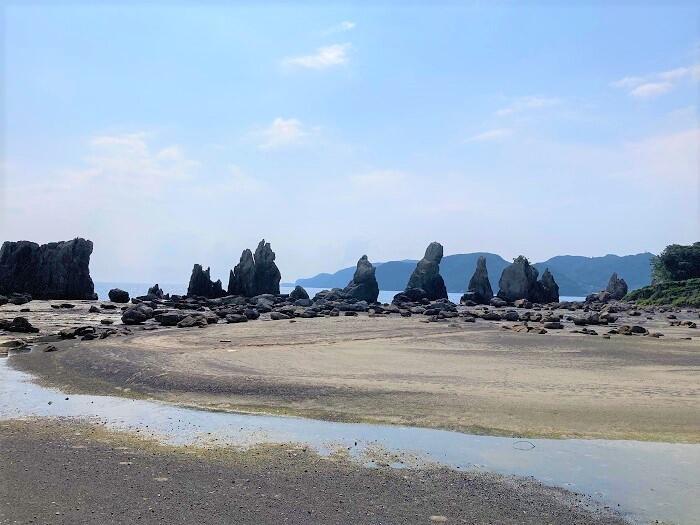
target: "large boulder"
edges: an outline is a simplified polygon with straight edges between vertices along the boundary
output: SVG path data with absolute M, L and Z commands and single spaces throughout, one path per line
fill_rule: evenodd
M 121 319 L 124 324 L 131 325 L 140 324 L 152 318 L 154 314 L 153 309 L 141 303 L 127 308 L 123 313 Z
M 519 299 L 525 299 L 532 300 L 532 296 L 536 293 L 538 272 L 536 268 L 530 265 L 529 261 L 522 255 L 515 259 L 513 263 L 504 269 L 499 280 L 499 288 L 498 297 L 509 302 L 512 302 Z
M 191 277 L 189 282 L 187 296 L 196 296 L 208 298 L 217 298 L 225 296 L 222 286 L 221 281 L 212 282 L 210 276 L 210 267 L 203 271 L 203 267 L 199 264 L 195 264 L 192 271 Z
M 271 250 L 270 243 L 266 243 L 263 238 L 256 249 L 254 257 L 255 261 L 255 269 L 254 278 L 256 295 L 265 294 L 280 294 L 280 289 L 279 285 L 281 278 L 281 274 L 275 263 L 275 253 Z
M 343 296 L 365 301 L 368 303 L 376 303 L 379 293 L 379 289 L 375 274 L 375 267 L 369 261 L 366 255 L 363 255 L 358 261 L 356 269 L 353 278 L 343 290 Z
M 113 289 L 109 290 L 108 294 L 110 301 L 117 303 L 128 303 L 130 299 L 129 293 L 128 292 L 118 288 Z
M 492 288 L 489 279 L 486 264 L 486 260 L 484 256 L 480 256 L 477 262 L 475 271 L 468 284 L 467 293 L 464 297 L 469 296 L 468 299 L 480 304 L 488 304 L 493 296 Z
M 299 300 L 308 300 L 309 298 L 308 292 L 300 285 L 296 285 L 295 287 L 289 295 L 290 300 L 294 301 Z
M 625 280 L 618 277 L 617 273 L 613 273 L 611 276 L 606 289 L 612 299 L 620 300 L 627 294 L 628 290 L 628 286 Z
M 255 284 L 255 265 L 252 253 L 250 249 L 245 249 L 242 253 L 239 262 L 230 273 L 228 288 L 228 293 L 232 295 L 240 295 L 246 297 L 252 297 L 256 295 Z
M 9 294 L 14 292 L 27 293 L 36 299 L 96 299 L 93 282 L 89 273 L 89 263 L 94 244 L 90 241 L 79 237 L 70 241 L 54 242 L 41 245 L 28 241 L 4 242 L 0 251 L 0 294 Z
M 425 291 L 427 299 L 434 300 L 448 297 L 446 288 L 442 277 L 439 272 L 439 265 L 443 255 L 443 248 L 441 244 L 433 241 L 427 248 L 424 257 L 419 261 L 408 282 L 406 290 L 414 288 L 421 289 Z

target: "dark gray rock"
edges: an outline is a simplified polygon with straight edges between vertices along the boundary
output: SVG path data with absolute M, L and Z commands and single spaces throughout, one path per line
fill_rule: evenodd
M 223 297 L 225 295 L 222 287 L 221 281 L 212 282 L 210 276 L 210 270 L 208 267 L 206 272 L 200 264 L 195 264 L 192 271 L 191 277 L 189 282 L 187 295 L 190 297 L 203 297 L 211 299 Z
M 493 292 L 489 281 L 487 268 L 486 265 L 486 259 L 484 256 L 480 256 L 477 262 L 477 265 L 475 271 L 468 284 L 467 293 L 472 293 L 464 300 L 471 300 L 479 304 L 488 304 L 493 296 Z
M 424 290 L 428 299 L 433 300 L 448 297 L 446 288 L 443 279 L 439 273 L 439 265 L 443 255 L 443 248 L 441 244 L 433 241 L 427 248 L 424 257 L 418 263 L 408 282 L 406 289 L 417 288 Z
M 395 295 L 392 300 L 392 304 L 397 304 L 421 302 L 421 301 L 426 300 L 427 302 L 427 293 L 421 288 L 408 288 L 402 292 Z
M 542 275 L 541 279 L 536 284 L 529 297 L 525 298 L 534 302 L 543 303 L 559 303 L 559 288 L 551 273 L 547 267 Z
M 8 297 L 4 296 L 5 295 L 0 295 L 0 306 L 1 306 L 8 303 L 9 301 Z
M 164 291 L 160 288 L 158 283 L 157 282 L 154 286 L 149 288 L 147 294 L 147 296 L 156 298 L 161 300 L 164 296 Z
M 611 276 L 606 289 L 612 299 L 619 300 L 623 298 L 627 294 L 628 290 L 628 286 L 625 280 L 618 277 L 617 273 L 613 273 Z
M 4 242 L 0 251 L 0 293 L 7 294 L 15 292 L 28 293 L 36 299 L 95 299 L 94 286 L 89 274 L 89 262 L 93 247 L 92 241 L 77 238 L 70 241 L 54 242 L 41 245 L 28 241 Z
M 199 313 L 195 313 L 187 316 L 177 323 L 177 327 L 180 328 L 203 327 L 207 326 L 208 322 L 205 316 Z
M 278 295 L 280 292 L 279 284 L 281 279 L 281 274 L 275 263 L 275 253 L 271 250 L 270 243 L 266 243 L 264 239 L 259 243 L 254 255 L 255 263 L 255 270 L 254 277 L 256 295 L 263 294 L 274 294 Z
M 228 293 L 232 295 L 238 295 L 246 297 L 252 297 L 256 295 L 255 280 L 255 265 L 252 253 L 250 249 L 245 249 L 242 253 L 239 262 L 230 273 L 228 289 Z
M 130 299 L 129 294 L 127 291 L 122 290 L 118 288 L 114 288 L 109 291 L 108 294 L 110 301 L 117 303 L 128 303 Z
M 298 285 L 297 285 L 292 291 L 289 295 L 289 299 L 293 301 L 295 301 L 301 299 L 309 299 L 309 295 L 308 294 L 304 288 Z
M 379 289 L 375 274 L 375 267 L 369 261 L 366 255 L 363 255 L 358 261 L 356 269 L 353 278 L 343 290 L 343 295 L 347 298 L 351 298 L 365 301 L 369 303 L 376 303 L 379 293 Z
M 27 293 L 11 293 L 9 297 L 9 303 L 16 305 L 20 305 L 25 304 L 32 301 L 32 296 Z M 59 308 L 59 305 L 51 305 L 52 307 Z
M 506 301 L 511 302 L 520 299 L 534 300 L 532 298 L 537 292 L 537 281 L 538 273 L 537 269 L 530 265 L 529 261 L 522 255 L 515 259 L 513 263 L 504 269 L 499 281 L 499 288 L 498 297 Z
M 139 304 L 127 308 L 123 313 L 121 319 L 124 324 L 131 325 L 140 324 L 153 317 L 153 309 L 143 304 Z
M 176 310 L 174 311 L 168 311 L 157 314 L 154 317 L 157 322 L 163 326 L 175 326 L 187 316 L 187 314 L 181 311 Z
M 12 321 L 8 320 L 0 320 L 0 329 L 10 332 L 21 333 L 35 333 L 39 332 L 39 329 L 35 327 L 24 317 L 15 317 Z

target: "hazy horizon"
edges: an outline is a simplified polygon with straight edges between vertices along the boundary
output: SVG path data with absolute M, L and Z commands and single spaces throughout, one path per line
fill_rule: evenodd
M 700 240 L 698 85 L 700 70 L 699 7 L 690 3 L 665 6 L 444 5 L 392 7 L 249 5 L 94 5 L 43 3 L 39 5 L 4 4 L 3 121 L 5 126 L 0 184 L 0 240 L 30 240 L 41 243 L 82 236 L 95 242 L 90 269 L 94 280 L 113 282 L 186 282 L 194 262 L 202 264 L 225 283 L 243 248 L 254 248 L 262 237 L 271 243 L 285 283 L 350 266 L 364 253 L 373 261 L 420 259 L 429 241 L 441 241 L 447 254 L 485 251 L 510 259 L 522 254 L 537 262 L 562 254 L 593 256 L 661 251 L 668 244 Z

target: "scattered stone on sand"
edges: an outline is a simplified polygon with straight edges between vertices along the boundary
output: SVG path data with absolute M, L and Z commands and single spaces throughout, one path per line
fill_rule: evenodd
M 12 321 L 4 319 L 0 319 L 0 329 L 10 332 L 21 333 L 38 333 L 39 329 L 35 327 L 29 322 L 27 318 L 19 316 L 21 317 L 15 317 Z
M 141 303 L 127 308 L 123 313 L 121 319 L 124 324 L 130 325 L 141 324 L 153 317 L 153 309 Z

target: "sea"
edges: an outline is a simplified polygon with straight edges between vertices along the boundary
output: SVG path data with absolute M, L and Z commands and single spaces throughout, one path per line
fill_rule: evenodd
M 98 282 L 95 282 L 95 290 L 100 300 L 108 300 L 108 293 L 110 289 L 119 288 L 128 292 L 131 297 L 141 296 L 146 294 L 149 287 L 153 286 L 153 283 Z M 187 286 L 183 284 L 173 284 L 163 283 L 159 286 L 167 293 L 181 295 L 187 294 Z M 400 291 L 380 290 L 378 301 L 381 303 L 390 303 L 393 298 Z M 560 301 L 582 302 L 586 297 L 568 296 L 560 296 Z M 454 303 L 458 304 L 463 292 L 453 292 L 448 294 L 449 299 Z M 284 294 L 293 291 L 294 285 L 285 284 L 280 286 L 280 292 Z M 323 288 L 319 288 L 305 287 L 306 290 L 310 297 L 323 290 Z

